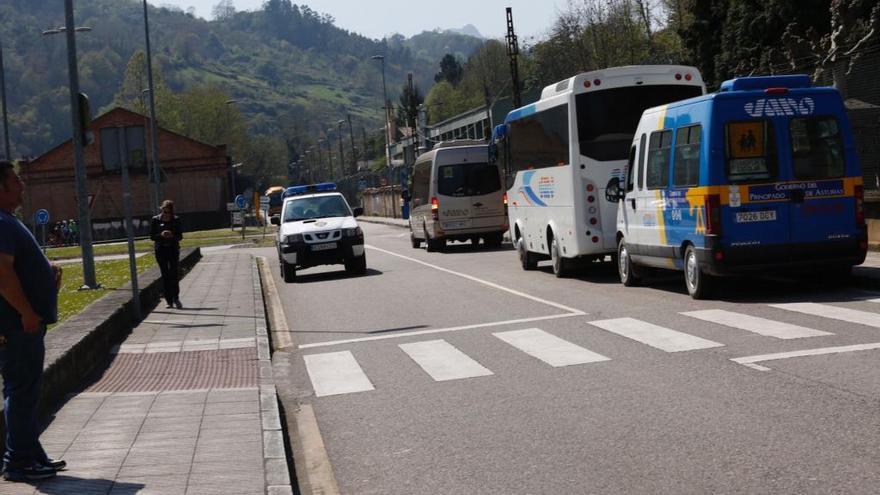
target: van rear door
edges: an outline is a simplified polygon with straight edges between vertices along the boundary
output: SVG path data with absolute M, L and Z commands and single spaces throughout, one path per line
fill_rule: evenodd
M 778 144 L 778 130 L 773 119 L 727 120 L 723 125 L 725 149 L 725 182 L 729 185 L 726 198 L 719 198 L 721 203 L 727 203 L 728 208 L 722 208 L 722 244 L 729 254 L 727 261 L 734 264 L 751 264 L 757 254 L 765 261 L 775 257 L 782 260 L 787 254 L 785 249 L 790 242 L 790 204 L 787 193 L 781 189 Z
M 456 160 L 447 161 L 445 157 L 453 157 L 459 154 L 445 153 L 441 161 L 438 157 L 437 172 L 437 192 L 440 197 L 440 216 L 443 230 L 450 231 L 461 229 L 492 228 L 497 226 L 501 231 L 505 222 L 501 177 L 498 164 L 489 162 L 486 148 L 480 147 Z
M 847 181 L 847 176 L 860 176 L 856 170 L 849 174 L 843 138 L 842 122 L 834 115 L 816 115 L 790 118 L 788 128 L 793 183 L 786 184 L 791 202 L 791 235 L 794 246 L 792 255 L 800 258 L 815 257 L 834 257 L 841 254 L 836 247 L 851 247 L 857 243 L 860 236 L 860 230 L 857 225 L 853 180 Z

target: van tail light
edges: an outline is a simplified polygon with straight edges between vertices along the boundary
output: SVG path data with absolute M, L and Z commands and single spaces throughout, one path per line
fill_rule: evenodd
M 720 196 L 716 194 L 705 196 L 706 224 L 706 235 L 721 235 L 721 228 L 722 224 L 721 219 L 721 209 Z
M 503 195 L 503 203 L 506 208 L 508 205 L 508 196 L 506 192 L 504 192 Z
M 438 220 L 439 218 L 439 202 L 437 198 L 432 196 L 431 201 L 431 209 L 432 219 L 434 220 Z
M 861 185 L 855 185 L 854 188 L 855 206 L 856 222 L 858 226 L 865 226 L 864 198 L 864 187 Z
M 788 88 L 782 87 L 773 87 L 765 89 L 765 94 L 786 94 L 789 92 Z

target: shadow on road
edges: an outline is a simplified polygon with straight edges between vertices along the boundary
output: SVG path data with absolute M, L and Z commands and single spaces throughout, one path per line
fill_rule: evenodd
M 305 274 L 297 273 L 295 284 L 312 283 L 352 278 L 358 278 L 382 275 L 383 272 L 369 267 L 364 275 L 353 275 L 349 274 L 343 270 L 310 274 Z

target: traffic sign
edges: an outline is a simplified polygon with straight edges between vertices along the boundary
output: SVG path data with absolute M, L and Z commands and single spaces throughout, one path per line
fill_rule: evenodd
M 244 209 L 246 205 L 246 200 L 244 196 L 240 194 L 235 197 L 234 203 L 235 201 L 235 206 L 240 209 Z
M 47 224 L 50 218 L 49 212 L 45 209 L 40 209 L 35 212 L 34 216 L 37 225 L 43 225 Z

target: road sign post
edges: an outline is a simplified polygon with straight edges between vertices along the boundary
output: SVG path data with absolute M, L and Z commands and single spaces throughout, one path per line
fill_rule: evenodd
M 241 220 L 241 231 L 242 241 L 245 237 L 245 225 L 246 221 L 245 214 L 246 200 L 244 194 L 240 194 L 235 197 L 235 205 L 241 212 L 239 216 Z
M 141 311 L 136 260 L 134 242 L 134 232 L 132 214 L 132 199 L 129 173 L 127 137 L 125 127 L 117 127 L 117 141 L 119 144 L 119 161 L 122 172 L 123 194 L 123 201 L 127 239 L 130 271 L 132 294 L 132 302 L 135 321 L 138 322 L 141 320 Z
M 34 214 L 34 220 L 36 224 L 41 226 L 41 236 L 42 240 L 41 245 L 45 254 L 46 246 L 46 225 L 50 218 L 49 212 L 44 209 L 38 209 Z

